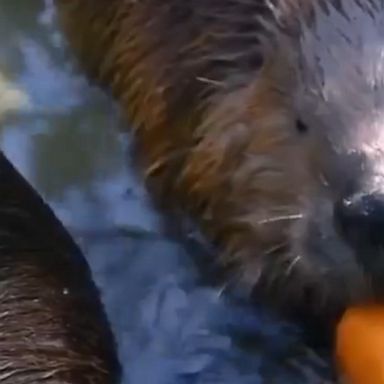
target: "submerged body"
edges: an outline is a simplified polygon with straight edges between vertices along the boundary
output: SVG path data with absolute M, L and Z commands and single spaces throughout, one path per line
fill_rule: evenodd
M 192 1 L 164 0 L 125 1 L 121 0 L 56 0 L 61 20 L 70 42 L 82 64 L 92 78 L 111 90 L 132 122 L 138 147 L 138 153 L 150 187 L 163 203 L 185 212 L 198 222 L 204 233 L 217 246 L 220 263 L 231 268 L 234 278 L 255 290 L 257 295 L 280 308 L 332 319 L 348 305 L 371 298 L 380 298 L 383 290 L 384 260 L 382 231 L 384 227 L 384 131 L 384 6 L 381 0 L 356 1 L 305 0 L 196 0 Z
M 1 368 L 0 383 L 25 384 L 29 383 L 76 384 L 109 384 L 118 383 L 120 370 L 116 354 L 113 336 L 99 297 L 99 293 L 92 280 L 89 268 L 83 256 L 68 234 L 49 208 L 0 152 L 0 275 L 1 279 L 0 300 L 0 364 Z

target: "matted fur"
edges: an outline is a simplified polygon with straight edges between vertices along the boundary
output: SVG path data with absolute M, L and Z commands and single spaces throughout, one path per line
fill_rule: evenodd
M 56 0 L 64 28 L 81 62 L 92 78 L 109 87 L 133 123 L 141 161 L 151 188 L 162 200 L 187 212 L 199 223 L 204 232 L 218 247 L 220 262 L 232 266 L 235 276 L 275 304 L 287 305 L 292 311 L 298 307 L 310 312 L 336 313 L 346 305 L 370 294 L 371 275 L 367 277 L 349 246 L 341 239 L 334 227 L 332 216 L 333 204 L 350 180 L 371 179 L 371 173 L 361 171 L 363 162 L 378 170 L 383 154 L 372 157 L 367 149 L 380 144 L 377 116 L 381 117 L 383 89 L 382 52 L 383 6 L 380 0 L 288 0 L 272 1 L 252 0 L 196 0 L 192 1 L 162 0 Z M 295 129 L 299 120 L 309 127 L 309 134 L 301 134 Z M 370 49 L 371 38 L 378 46 Z

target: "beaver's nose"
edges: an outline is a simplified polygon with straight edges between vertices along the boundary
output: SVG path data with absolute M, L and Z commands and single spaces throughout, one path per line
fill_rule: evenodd
M 384 246 L 384 194 L 379 193 L 365 194 L 359 193 L 341 199 L 336 203 L 334 212 L 336 223 L 342 235 L 346 241 L 355 246 L 373 248 Z

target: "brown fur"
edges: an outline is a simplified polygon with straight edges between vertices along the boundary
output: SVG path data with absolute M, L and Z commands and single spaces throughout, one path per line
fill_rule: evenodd
M 56 0 L 61 21 L 71 44 L 90 76 L 113 91 L 134 126 L 141 160 L 151 188 L 162 200 L 185 210 L 198 222 L 205 233 L 220 249 L 220 262 L 233 267 L 238 279 L 250 286 L 257 286 L 273 303 L 278 298 L 292 309 L 307 301 L 317 310 L 324 294 L 315 287 L 323 283 L 316 277 L 316 267 L 308 267 L 305 260 L 301 260 L 300 278 L 295 275 L 295 250 L 287 250 L 293 226 L 299 213 L 299 200 L 305 195 L 317 173 L 301 166 L 311 150 L 310 143 L 303 145 L 297 138 L 289 99 L 281 90 L 290 86 L 285 57 L 262 55 L 260 40 L 267 36 L 259 16 L 267 23 L 272 17 L 261 0 L 199 0 L 189 1 L 140 0 Z
M 1 283 L 0 302 L 0 382 L 14 384 L 40 383 L 65 384 L 112 384 L 118 382 L 119 370 L 113 337 L 100 300 L 98 291 L 93 283 L 89 269 L 80 251 L 51 211 L 2 154 L 0 154 L 0 279 Z
M 261 281 L 260 274 L 275 252 L 286 245 L 284 222 L 268 223 L 271 208 L 274 215 L 295 214 L 295 204 L 298 194 L 290 186 L 303 184 L 304 175 L 297 173 L 296 179 L 288 178 L 284 169 L 300 162 L 300 150 L 296 150 L 295 138 L 279 128 L 279 122 L 285 119 L 286 109 L 278 92 L 268 81 L 269 76 L 257 75 L 261 62 L 258 37 L 262 28 L 256 19 L 262 12 L 268 14 L 261 2 L 241 0 L 194 1 L 190 4 L 156 0 L 134 1 L 58 0 L 61 19 L 70 41 L 91 76 L 109 87 L 120 101 L 136 129 L 138 143 L 150 185 L 166 199 L 177 203 L 199 221 L 205 231 L 221 248 L 221 261 L 236 266 L 242 278 L 252 283 Z M 271 64 L 265 71 L 274 70 Z

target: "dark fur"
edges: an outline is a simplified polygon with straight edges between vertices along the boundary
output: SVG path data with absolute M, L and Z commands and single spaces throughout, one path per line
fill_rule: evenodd
M 111 384 L 118 382 L 120 368 L 117 360 L 113 336 L 101 304 L 98 291 L 93 283 L 89 268 L 79 249 L 49 208 L 2 154 L 0 154 L 0 323 L 1 330 L 0 341 L 0 383 L 20 384 L 24 383 Z

